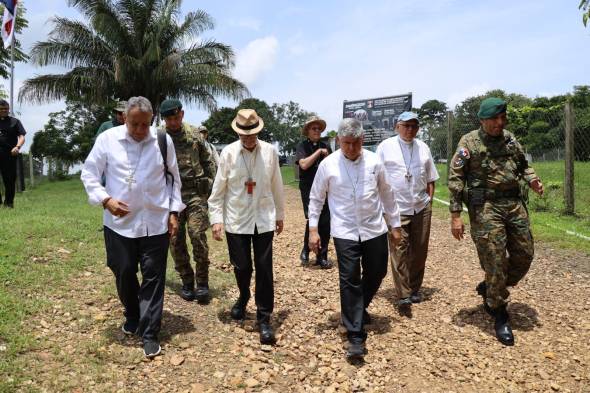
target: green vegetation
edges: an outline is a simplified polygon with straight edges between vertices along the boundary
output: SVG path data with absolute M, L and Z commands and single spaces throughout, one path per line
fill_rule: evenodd
M 294 187 L 297 188 L 298 186 L 297 180 L 295 180 L 294 166 L 284 166 L 282 167 L 281 168 L 281 172 L 284 186 L 285 185 L 289 185 Z
M 584 175 L 590 171 L 590 162 L 575 162 L 575 169 L 576 178 L 575 187 L 576 215 L 572 216 L 563 214 L 564 208 L 563 190 L 564 168 L 564 162 L 537 162 L 532 165 L 543 181 L 545 188 L 545 195 L 541 197 L 529 191 L 529 208 L 534 236 L 538 239 L 557 247 L 581 250 L 590 254 L 590 241 L 567 232 L 574 232 L 584 236 L 590 237 L 590 177 Z M 445 183 L 447 175 L 446 164 L 438 164 L 437 168 L 441 177 L 435 192 L 437 198 L 448 201 L 448 190 Z M 439 203 L 441 212 L 448 212 L 447 207 Z

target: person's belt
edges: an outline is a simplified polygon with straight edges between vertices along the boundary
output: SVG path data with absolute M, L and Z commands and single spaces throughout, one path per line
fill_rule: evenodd
M 517 199 L 521 197 L 521 192 L 519 188 L 515 188 L 504 190 L 493 189 L 483 188 L 472 188 L 474 189 L 469 189 L 468 193 L 470 201 L 475 200 L 488 200 L 511 199 Z

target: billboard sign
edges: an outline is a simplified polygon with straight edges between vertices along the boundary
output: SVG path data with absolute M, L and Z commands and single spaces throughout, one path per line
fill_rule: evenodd
M 349 101 L 344 101 L 343 106 L 343 118 L 355 118 L 362 122 L 365 131 L 364 146 L 378 145 L 381 141 L 394 135 L 394 131 L 397 118 L 402 112 L 411 110 L 412 106 L 412 92 L 405 94 L 386 97 Z

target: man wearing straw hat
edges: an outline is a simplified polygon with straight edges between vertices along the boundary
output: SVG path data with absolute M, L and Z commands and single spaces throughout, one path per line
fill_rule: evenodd
M 273 273 L 272 262 L 272 244 L 274 232 L 278 235 L 282 232 L 284 213 L 283 187 L 277 152 L 271 144 L 258 140 L 257 135 L 264 127 L 263 119 L 253 109 L 240 109 L 232 123 L 232 128 L 239 136 L 239 140 L 228 145 L 221 152 L 219 164 L 210 198 L 208 199 L 210 219 L 214 239 L 220 241 L 225 230 L 230 260 L 233 266 L 239 292 L 239 297 L 231 310 L 231 317 L 236 320 L 243 320 L 246 314 L 246 308 L 250 295 L 250 283 L 253 269 L 251 252 L 253 248 L 255 276 L 255 301 L 257 308 L 257 319 L 260 329 L 260 343 L 271 344 L 276 340 L 270 322 L 270 318 L 274 305 Z
M 311 116 L 306 122 L 302 129 L 302 133 L 307 139 L 299 143 L 296 150 L 296 159 L 295 163 L 299 166 L 299 186 L 306 223 L 303 248 L 300 255 L 301 264 L 305 266 L 309 263 L 309 230 L 308 213 L 309 197 L 314 178 L 320 163 L 331 151 L 330 147 L 320 140 L 321 134 L 326 129 L 326 122 L 317 116 Z M 321 240 L 321 245 L 318 253 L 316 257 L 316 264 L 325 269 L 332 267 L 327 257 L 328 253 L 328 245 L 330 238 L 330 215 L 328 204 L 325 203 L 319 219 L 318 229 Z

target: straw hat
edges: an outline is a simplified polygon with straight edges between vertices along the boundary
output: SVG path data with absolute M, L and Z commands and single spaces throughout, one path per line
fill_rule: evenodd
M 319 125 L 321 129 L 322 133 L 324 131 L 326 127 L 326 123 L 324 120 L 317 116 L 310 116 L 306 121 L 306 122 L 303 127 L 301 132 L 304 136 L 308 136 L 308 130 L 311 125 L 315 123 Z
M 253 135 L 258 133 L 264 128 L 264 123 L 262 119 L 257 114 L 255 110 L 251 109 L 240 109 L 231 124 L 233 130 L 242 135 Z

